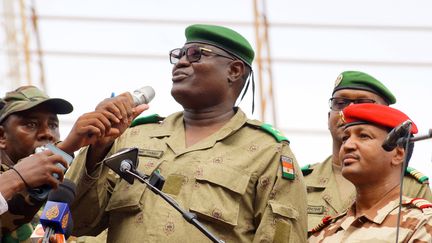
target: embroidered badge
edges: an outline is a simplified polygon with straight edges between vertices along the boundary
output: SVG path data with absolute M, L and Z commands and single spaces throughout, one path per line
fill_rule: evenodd
M 285 156 L 282 155 L 280 159 L 282 168 L 282 177 L 286 179 L 293 180 L 295 179 L 294 167 L 293 163 L 293 159 L 289 157 Z
M 138 154 L 139 156 L 150 157 L 157 158 L 157 159 L 161 158 L 164 152 L 163 151 L 155 150 L 143 149 L 139 149 L 139 153 Z

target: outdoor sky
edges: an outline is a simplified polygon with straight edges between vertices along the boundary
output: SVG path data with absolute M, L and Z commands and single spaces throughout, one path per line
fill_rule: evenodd
M 275 24 L 270 29 L 271 53 L 275 61 L 273 67 L 274 86 L 279 129 L 284 131 L 298 160 L 301 165 L 323 161 L 331 152 L 331 140 L 327 128 L 328 101 L 335 81 L 340 72 L 347 70 L 359 70 L 371 74 L 388 86 L 398 99 L 395 107 L 407 113 L 418 126 L 422 135 L 432 128 L 432 114 L 430 110 L 432 102 L 432 14 L 432 2 L 427 0 L 417 1 L 373 0 L 355 1 L 338 0 L 320 1 L 299 1 L 275 0 L 267 2 L 267 16 L 270 22 Z M 66 136 L 73 122 L 80 114 L 94 109 L 97 103 L 114 92 L 119 93 L 133 90 L 146 85 L 152 86 L 156 92 L 156 97 L 151 103 L 151 109 L 143 115 L 157 113 L 163 116 L 182 109 L 170 95 L 171 79 L 171 65 L 168 59 L 168 51 L 184 44 L 184 29 L 188 24 L 205 22 L 216 24 L 230 22 L 251 24 L 227 24 L 241 33 L 255 45 L 252 1 L 238 0 L 201 1 L 195 0 L 173 1 L 117 0 L 35 0 L 36 10 L 40 17 L 40 36 L 45 53 L 44 60 L 48 94 L 53 97 L 61 97 L 70 101 L 76 108 L 72 114 L 60 117 L 62 137 Z M 411 165 L 432 177 L 432 143 L 428 141 L 417 142 Z M 149 54 L 154 58 L 128 58 L 70 55 L 66 53 L 87 53 Z M 57 18 L 57 17 L 73 17 L 137 19 L 142 21 L 89 21 Z M 239 106 L 252 117 L 258 118 L 259 111 L 251 115 L 251 92 Z M 1 80 L 0 93 L 12 89 L 5 80 Z M 2 48 L 1 77 L 5 76 L 5 54 Z M 0 38 L 4 40 L 4 33 L 0 33 Z M 258 92 L 255 97 L 258 105 Z

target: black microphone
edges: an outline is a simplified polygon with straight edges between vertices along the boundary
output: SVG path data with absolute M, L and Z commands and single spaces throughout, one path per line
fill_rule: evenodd
M 404 136 L 411 131 L 408 130 L 411 128 L 412 121 L 411 120 L 407 120 L 402 123 L 396 127 L 391 130 L 384 141 L 382 145 L 382 148 L 387 151 L 391 151 L 399 145 L 397 143 L 400 138 Z
M 74 200 L 75 196 L 75 191 L 76 185 L 71 181 L 65 178 L 57 190 L 52 190 L 48 196 L 48 200 L 41 216 L 40 221 L 45 231 L 42 243 L 48 243 L 51 235 L 58 234 L 60 235 L 60 238 L 65 238 L 71 231 L 72 219 L 68 204 L 69 204 Z
M 155 92 L 153 88 L 149 86 L 145 86 L 141 88 L 136 90 L 132 93 L 129 93 L 132 95 L 134 102 L 135 106 L 137 106 L 143 104 L 147 104 L 154 98 L 155 94 Z

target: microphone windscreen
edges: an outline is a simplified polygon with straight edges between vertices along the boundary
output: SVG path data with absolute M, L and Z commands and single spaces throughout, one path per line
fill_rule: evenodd
M 143 104 L 147 104 L 154 98 L 155 94 L 155 92 L 153 88 L 149 86 L 145 86 L 141 88 L 136 90 L 132 93 L 131 93 L 134 100 L 134 104 L 137 106 Z
M 59 186 L 56 190 L 52 190 L 49 194 L 48 197 L 48 201 L 62 202 L 70 204 L 74 199 L 75 197 L 75 193 L 76 187 L 75 183 L 68 179 L 64 179 L 64 181 L 63 182 L 59 184 Z

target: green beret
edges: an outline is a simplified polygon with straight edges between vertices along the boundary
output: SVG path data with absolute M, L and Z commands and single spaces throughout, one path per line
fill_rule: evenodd
M 254 58 L 254 52 L 249 42 L 241 35 L 235 31 L 231 29 L 225 27 L 212 25 L 194 24 L 187 27 L 185 31 L 186 43 L 196 42 L 201 43 L 209 44 L 218 47 L 240 59 L 250 66 L 252 66 L 252 62 Z
M 353 89 L 364 90 L 372 92 L 377 94 L 386 100 L 390 104 L 396 103 L 396 98 L 392 93 L 386 86 L 376 79 L 370 75 L 362 72 L 356 71 L 345 71 L 339 75 L 335 83 L 335 87 L 332 94 L 333 95 L 336 91 L 344 89 Z
M 43 104 L 47 104 L 51 110 L 56 114 L 67 114 L 73 111 L 73 107 L 71 103 L 63 99 L 57 98 L 50 98 L 41 90 L 34 86 L 23 86 L 13 91 L 6 93 L 6 95 L 1 101 L 0 120 L 0 124 L 11 114 L 23 111 L 29 110 L 39 105 Z

